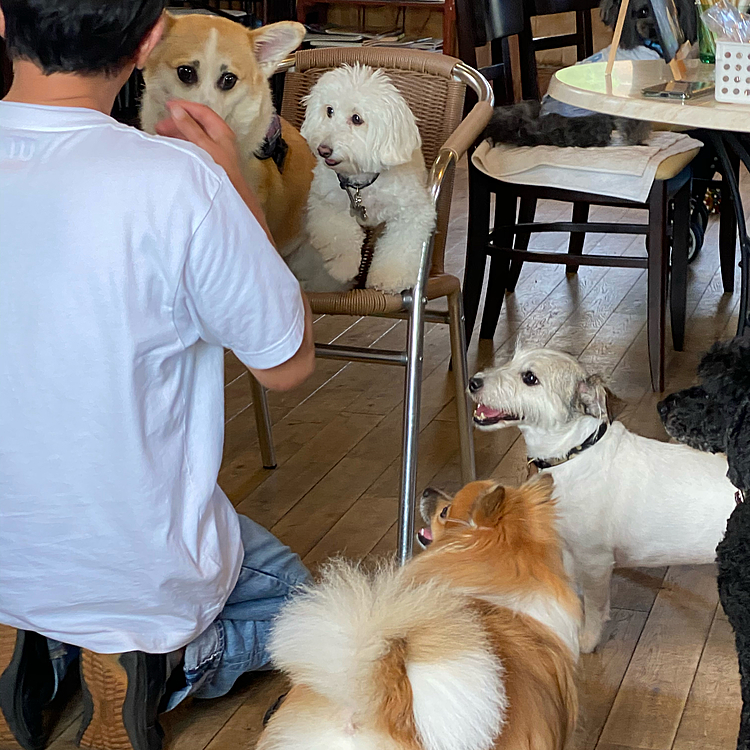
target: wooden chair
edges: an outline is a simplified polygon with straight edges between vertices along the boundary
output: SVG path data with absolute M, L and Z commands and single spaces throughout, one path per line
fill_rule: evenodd
M 649 359 L 653 389 L 661 391 L 664 384 L 664 349 L 666 304 L 671 279 L 671 317 L 674 348 L 681 351 L 684 339 L 687 273 L 687 254 L 690 187 L 689 162 L 698 154 L 696 150 L 667 159 L 659 168 L 648 199 L 642 203 L 585 192 L 557 188 L 530 186 L 494 179 L 483 174 L 469 162 L 469 223 L 464 281 L 464 301 L 467 340 L 471 338 L 479 306 L 488 255 L 491 260 L 480 338 L 493 338 L 499 317 L 504 294 L 513 292 L 524 261 L 566 265 L 567 273 L 576 273 L 579 265 L 643 268 L 648 272 L 648 299 L 647 304 Z M 647 235 L 648 258 L 582 253 L 586 232 Z M 645 224 L 617 224 L 587 221 L 591 204 L 646 209 L 650 214 Z M 538 199 L 549 199 L 573 203 L 573 213 L 571 222 L 533 222 Z M 537 232 L 570 232 L 568 253 L 535 252 L 527 250 L 530 236 Z M 527 13 L 524 32 L 518 36 L 521 59 L 526 60 L 536 80 L 536 65 L 528 25 L 530 17 Z M 584 11 L 590 0 L 554 0 L 554 10 L 545 12 Z M 462 12 L 458 6 L 459 39 L 467 33 L 461 26 L 472 23 L 472 15 Z M 490 231 L 490 201 L 493 193 L 495 197 L 494 228 Z M 484 0 L 490 5 L 502 6 L 501 0 Z M 670 269 L 670 229 L 673 225 Z M 670 222 L 670 201 L 674 208 Z M 491 68 L 481 70 L 491 75 Z
M 426 321 L 449 324 L 456 394 L 462 481 L 467 482 L 475 478 L 472 423 L 467 394 L 468 380 L 460 279 L 444 272 L 443 261 L 455 165 L 484 129 L 491 115 L 493 98 L 489 84 L 477 71 L 457 59 L 428 52 L 390 48 L 332 48 L 299 51 L 283 65 L 286 72 L 281 116 L 299 128 L 305 115 L 301 100 L 323 73 L 342 64 L 357 62 L 384 70 L 405 98 L 416 116 L 423 142 L 422 149 L 429 172 L 428 186 L 437 210 L 437 225 L 432 237 L 423 246 L 420 270 L 415 286 L 399 294 L 387 294 L 371 289 L 355 290 L 343 293 L 321 293 L 308 295 L 313 312 L 319 314 L 395 317 L 407 319 L 407 348 L 397 351 L 316 343 L 316 354 L 320 357 L 400 366 L 406 369 L 403 430 L 403 445 L 398 528 L 398 560 L 403 562 L 410 557 L 413 543 L 424 327 Z M 268 407 L 263 389 L 255 383 L 255 409 L 265 466 L 274 464 Z M 467 116 L 462 119 L 465 91 L 468 86 L 476 94 L 477 102 Z M 447 298 L 448 312 L 426 310 L 427 301 Z

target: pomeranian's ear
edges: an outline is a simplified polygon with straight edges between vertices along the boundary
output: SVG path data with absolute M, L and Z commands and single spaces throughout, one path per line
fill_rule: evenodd
M 552 476 L 548 473 L 538 473 L 518 488 L 518 492 L 523 493 L 527 501 L 533 505 L 537 505 L 545 503 L 551 500 L 554 486 L 554 481 Z
M 506 495 L 506 488 L 500 485 L 496 485 L 481 495 L 474 501 L 471 512 L 471 518 L 474 523 L 479 526 L 486 525 L 496 519 L 502 508 Z

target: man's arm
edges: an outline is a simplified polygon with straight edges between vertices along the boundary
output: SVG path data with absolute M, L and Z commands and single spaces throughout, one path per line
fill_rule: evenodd
M 171 117 L 156 124 L 157 132 L 162 135 L 184 139 L 205 150 L 219 166 L 223 167 L 235 189 L 265 232 L 270 242 L 274 244 L 258 199 L 244 178 L 240 165 L 240 157 L 234 132 L 210 107 L 197 103 L 180 100 L 168 103 Z M 268 369 L 248 368 L 262 385 L 272 390 L 288 390 L 300 384 L 311 375 L 315 367 L 315 354 L 312 327 L 312 312 L 304 292 L 300 291 L 304 307 L 304 332 L 302 341 L 297 351 L 291 358 L 279 365 Z
M 313 372 L 315 368 L 315 353 L 312 326 L 312 315 L 309 303 L 303 291 L 301 291 L 305 312 L 304 336 L 301 344 L 295 355 L 285 362 L 273 368 L 262 370 L 253 368 L 249 368 L 251 372 L 262 385 L 272 390 L 281 391 L 290 390 L 305 381 Z

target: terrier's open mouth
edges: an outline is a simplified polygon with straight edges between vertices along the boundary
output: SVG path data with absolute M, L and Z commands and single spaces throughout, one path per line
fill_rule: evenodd
M 423 549 L 425 549 L 432 543 L 433 539 L 431 531 L 429 527 L 421 528 L 417 533 L 417 538 L 418 542 Z
M 492 408 L 484 404 L 479 403 L 475 409 L 473 419 L 476 424 L 482 426 L 489 426 L 497 424 L 501 422 L 516 421 L 521 421 L 518 416 L 510 412 Z
M 340 159 L 326 158 L 324 161 L 326 165 L 330 167 L 334 167 L 340 164 L 341 160 Z

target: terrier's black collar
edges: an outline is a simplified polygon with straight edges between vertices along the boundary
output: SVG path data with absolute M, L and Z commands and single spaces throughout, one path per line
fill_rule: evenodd
M 282 136 L 281 124 L 280 117 L 275 112 L 272 120 L 264 140 L 259 149 L 253 154 L 260 160 L 273 159 L 280 173 L 283 173 L 284 164 L 288 149 L 288 145 Z
M 596 444 L 604 435 L 608 428 L 608 422 L 602 422 L 597 431 L 588 436 L 583 443 L 571 449 L 565 456 L 561 457 L 546 459 L 531 459 L 527 462 L 536 466 L 539 470 L 551 468 L 562 464 Z

